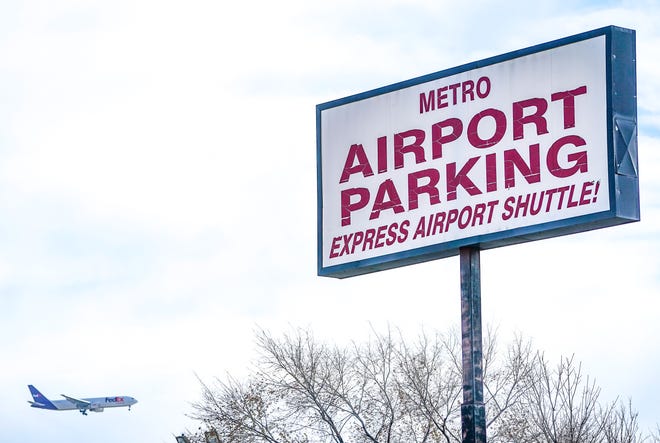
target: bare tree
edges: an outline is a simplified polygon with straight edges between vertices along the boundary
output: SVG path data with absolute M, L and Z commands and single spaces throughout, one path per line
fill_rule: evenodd
M 413 345 L 409 346 L 402 340 L 397 352 L 398 368 L 397 384 L 402 400 L 402 409 L 409 421 L 408 427 L 419 442 L 436 441 L 452 442 L 460 440 L 460 401 L 462 397 L 462 376 L 460 370 L 460 360 L 455 360 L 459 347 L 456 333 L 446 337 L 436 333 L 430 340 L 424 332 Z
M 552 369 L 543 356 L 538 356 L 534 377 L 534 381 L 527 397 L 527 405 L 530 410 L 530 417 L 533 423 L 538 430 L 540 441 L 563 443 L 594 442 L 600 442 L 602 438 L 604 422 L 598 419 L 601 415 L 609 415 L 610 410 L 600 411 L 598 401 L 600 390 L 593 380 L 585 379 L 582 373 L 581 365 L 575 363 L 573 358 L 562 358 L 556 369 Z
M 254 443 L 258 442 L 277 443 L 306 443 L 308 440 L 304 434 L 298 433 L 294 423 L 289 420 L 288 412 L 280 407 L 281 399 L 258 378 L 252 378 L 247 383 L 243 384 L 228 376 L 226 382 L 217 379 L 217 389 L 212 389 L 200 380 L 202 388 L 202 400 L 194 404 L 196 418 L 208 426 L 215 428 L 224 443 Z
M 396 439 L 396 414 L 398 410 L 398 399 L 392 366 L 394 362 L 393 354 L 395 345 L 390 334 L 382 335 L 376 335 L 374 339 L 362 345 L 353 344 L 353 352 L 350 360 L 351 364 L 349 370 L 345 373 L 356 383 L 350 384 L 344 380 L 343 387 L 349 386 L 353 389 L 344 389 L 338 396 L 341 402 L 354 420 L 354 436 L 359 436 L 359 440 L 375 443 L 380 442 L 391 442 Z
M 462 366 L 459 334 L 455 331 L 446 335 L 421 333 L 415 341 L 407 343 L 401 333 L 393 334 L 389 328 L 385 334 L 374 333 L 368 341 L 345 347 L 332 347 L 316 340 L 309 330 L 296 330 L 277 339 L 262 329 L 255 334 L 259 357 L 250 376 L 243 383 L 229 376 L 211 386 L 202 382 L 202 398 L 193 405 L 192 417 L 201 421 L 203 427 L 215 429 L 222 443 L 455 443 L 461 441 Z M 599 401 L 600 391 L 593 380 L 583 374 L 581 365 L 572 358 L 564 358 L 554 367 L 524 339 L 518 335 L 503 353 L 498 350 L 496 332 L 489 329 L 485 338 L 483 357 L 484 390 L 490 443 L 643 443 L 659 442 L 660 431 L 644 438 L 639 431 L 636 414 L 630 402 L 623 404 L 618 401 L 603 404 Z M 200 433 L 191 437 L 191 441 L 203 441 Z
M 513 341 L 508 347 L 504 356 L 500 355 L 497 345 L 496 331 L 488 327 L 484 342 L 483 363 L 484 390 L 487 415 L 487 428 L 490 442 L 502 442 L 515 441 L 521 443 L 528 441 L 535 441 L 536 434 L 529 429 L 527 411 L 518 407 L 533 386 L 534 380 L 534 371 L 538 362 L 530 341 L 526 341 L 519 335 L 515 336 Z
M 303 429 L 317 435 L 322 439 L 338 443 L 344 443 L 343 429 L 350 417 L 339 405 L 337 396 L 330 389 L 332 378 L 329 362 L 329 352 L 327 347 L 316 342 L 310 332 L 300 330 L 294 335 L 285 335 L 282 340 L 277 340 L 263 330 L 257 334 L 257 344 L 262 354 L 258 376 L 274 392 L 285 401 L 289 411 L 289 417 Z
M 605 423 L 603 432 L 604 434 L 603 443 L 637 443 L 642 441 L 639 432 L 637 419 L 638 413 L 634 411 L 630 399 L 627 404 L 620 403 L 618 408 L 613 408 L 609 411 L 609 415 L 605 417 L 601 417 Z
M 660 425 L 656 425 L 656 429 L 651 433 L 648 439 L 649 441 L 649 443 L 660 443 Z

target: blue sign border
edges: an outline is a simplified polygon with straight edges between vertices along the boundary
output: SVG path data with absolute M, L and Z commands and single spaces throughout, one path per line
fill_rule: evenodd
M 471 246 L 487 249 L 592 230 L 640 220 L 637 133 L 636 41 L 634 30 L 613 26 L 608 26 L 441 71 L 321 104 L 316 106 L 317 154 L 317 245 L 318 275 L 339 278 L 344 278 L 457 255 L 460 247 Z M 539 52 L 605 35 L 606 39 L 606 57 L 608 170 L 610 197 L 610 210 L 592 214 L 456 240 L 333 266 L 323 267 L 323 210 L 321 154 L 321 114 L 324 110 L 401 89 L 439 79 L 459 73 L 507 61 Z

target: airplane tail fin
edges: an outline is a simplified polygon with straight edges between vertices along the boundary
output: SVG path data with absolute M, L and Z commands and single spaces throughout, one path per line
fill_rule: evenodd
M 29 402 L 31 405 L 33 407 L 45 409 L 57 409 L 57 407 L 46 397 L 42 394 L 32 385 L 28 385 L 29 389 L 34 401 L 33 402 Z

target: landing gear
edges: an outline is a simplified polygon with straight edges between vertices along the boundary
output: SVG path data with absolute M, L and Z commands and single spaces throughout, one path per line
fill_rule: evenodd
M 87 413 L 86 409 L 80 409 L 81 414 L 86 416 L 87 414 Z

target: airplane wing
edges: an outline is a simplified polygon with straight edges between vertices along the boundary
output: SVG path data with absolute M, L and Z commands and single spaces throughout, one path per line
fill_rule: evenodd
M 70 402 L 75 404 L 78 409 L 84 409 L 88 408 L 92 405 L 89 401 L 75 398 L 67 396 L 68 395 L 61 394 L 64 398 Z

